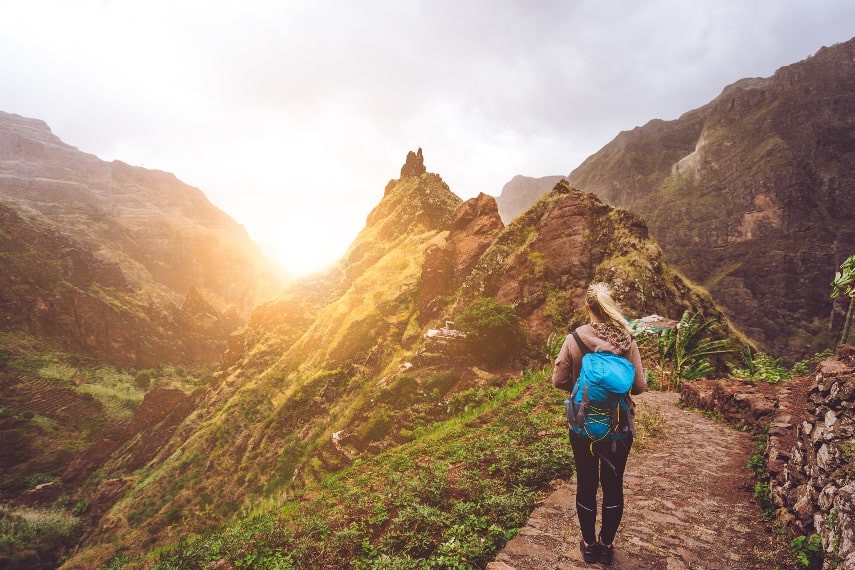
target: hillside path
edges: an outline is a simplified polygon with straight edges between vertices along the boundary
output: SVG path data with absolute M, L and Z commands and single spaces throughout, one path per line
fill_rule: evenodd
M 753 496 L 753 481 L 747 462 L 755 447 L 753 436 L 695 412 L 677 407 L 678 393 L 648 392 L 637 397 L 637 402 L 660 409 L 663 431 L 644 451 L 632 450 L 625 475 L 625 512 L 615 543 L 615 560 L 611 568 L 619 570 L 741 570 L 774 568 L 776 545 L 780 542 Z M 532 514 L 527 524 L 487 566 L 487 570 L 569 570 L 602 567 L 598 564 L 585 564 L 579 551 L 580 534 L 575 512 L 575 482 L 574 478 L 561 484 Z

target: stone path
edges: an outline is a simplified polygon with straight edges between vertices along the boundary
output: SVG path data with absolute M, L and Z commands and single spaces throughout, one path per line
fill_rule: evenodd
M 620 570 L 724 570 L 773 569 L 781 555 L 781 539 L 772 531 L 770 523 L 763 520 L 760 508 L 753 496 L 753 477 L 745 465 L 755 446 L 752 434 L 735 430 L 695 412 L 677 407 L 678 395 L 673 393 L 649 392 L 638 397 L 638 403 L 659 409 L 663 422 L 663 433 L 644 451 L 631 453 L 625 476 L 625 513 L 615 542 L 616 550 L 613 568 Z M 569 570 L 601 567 L 584 563 L 578 548 L 580 534 L 575 512 L 575 483 L 575 479 L 560 485 L 532 514 L 527 525 L 488 566 L 488 570 Z

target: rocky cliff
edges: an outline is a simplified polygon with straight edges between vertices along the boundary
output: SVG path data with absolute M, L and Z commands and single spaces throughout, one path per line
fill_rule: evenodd
M 684 310 L 702 310 L 710 317 L 721 316 L 712 300 L 678 275 L 667 265 L 657 244 L 650 238 L 645 221 L 627 211 L 610 207 L 593 194 L 581 191 L 562 180 L 544 197 L 510 224 L 483 253 L 462 285 L 454 306 L 457 310 L 478 297 L 494 297 L 501 303 L 515 307 L 517 314 L 524 319 L 530 335 L 543 340 L 552 332 L 565 330 L 584 321 L 584 290 L 590 282 L 600 280 L 611 283 L 617 298 L 632 318 L 654 313 L 678 318 Z
M 741 80 L 725 88 L 716 100 L 673 121 L 654 120 L 642 127 L 621 134 L 569 174 L 570 183 L 601 196 L 607 202 L 643 215 L 669 261 L 692 279 L 704 285 L 722 305 L 734 322 L 766 351 L 793 361 L 831 346 L 842 321 L 828 297 L 828 285 L 836 266 L 855 250 L 855 202 L 852 198 L 855 176 L 855 39 L 820 51 L 806 60 L 780 69 L 770 78 Z
M 223 348 L 225 338 L 257 302 L 275 293 L 279 280 L 241 226 L 211 204 L 199 190 L 183 184 L 171 174 L 129 166 L 117 161 L 110 164 L 61 142 L 43 122 L 0 112 L 0 193 L 4 221 L 0 240 L 3 287 L 0 300 L 5 308 L 0 327 L 48 337 L 69 349 L 85 351 L 111 362 L 147 367 L 164 362 L 211 362 Z

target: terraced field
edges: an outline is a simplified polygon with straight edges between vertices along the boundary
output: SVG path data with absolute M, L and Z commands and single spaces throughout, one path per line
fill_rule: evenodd
M 91 423 L 95 419 L 105 416 L 102 406 L 90 395 L 80 393 L 69 387 L 63 386 L 63 382 L 36 377 L 34 378 L 21 374 L 16 384 L 6 391 L 1 400 L 4 406 L 22 412 L 31 412 L 37 415 L 49 418 L 63 424 L 77 424 L 81 422 Z

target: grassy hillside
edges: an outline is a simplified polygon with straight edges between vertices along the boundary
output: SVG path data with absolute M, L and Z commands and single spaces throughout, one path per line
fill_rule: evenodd
M 95 450 L 104 450 L 105 457 L 116 438 L 129 437 L 135 432 L 133 420 L 147 393 L 155 389 L 171 388 L 191 392 L 204 381 L 199 372 L 169 365 L 151 369 L 118 368 L 82 355 L 71 353 L 22 333 L 1 333 L 0 338 L 0 465 L 0 494 L 3 504 L 0 508 L 0 567 L 56 569 L 58 558 L 68 553 L 82 536 L 95 506 L 92 497 L 78 490 L 75 478 L 87 478 L 97 467 L 76 460 Z

